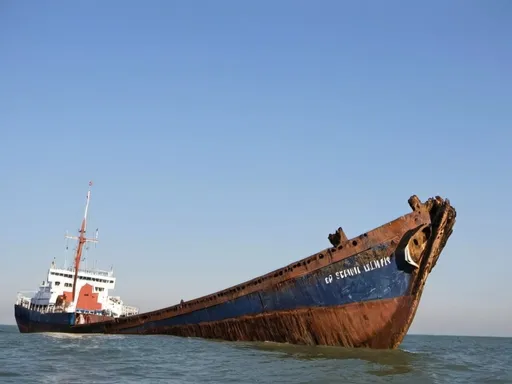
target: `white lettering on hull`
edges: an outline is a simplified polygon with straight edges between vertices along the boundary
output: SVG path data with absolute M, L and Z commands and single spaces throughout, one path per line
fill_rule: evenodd
M 334 275 L 330 275 L 325 278 L 325 283 L 329 284 L 336 279 L 336 280 L 343 279 L 355 276 L 381 268 L 391 264 L 391 260 L 390 257 L 384 257 L 384 258 L 373 260 L 368 263 L 361 266 L 356 266 L 348 268 L 338 271 L 336 271 Z

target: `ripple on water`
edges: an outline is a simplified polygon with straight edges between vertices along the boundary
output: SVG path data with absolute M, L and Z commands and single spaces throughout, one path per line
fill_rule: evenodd
M 313 347 L 274 343 L 251 343 L 216 341 L 165 336 L 87 335 L 64 335 L 60 334 L 20 335 L 15 328 L 0 330 L 0 382 L 8 384 L 13 383 L 234 383 L 330 383 L 338 382 L 357 383 L 511 383 L 509 364 L 512 348 L 511 339 L 430 337 L 422 336 L 408 336 L 401 349 L 393 351 L 381 351 L 327 347 Z

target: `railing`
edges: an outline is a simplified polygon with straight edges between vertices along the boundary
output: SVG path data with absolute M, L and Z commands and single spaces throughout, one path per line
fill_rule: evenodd
M 108 311 L 104 310 L 94 310 L 80 309 L 76 309 L 76 313 L 86 314 L 103 315 L 107 314 Z
M 139 313 L 139 309 L 137 307 L 131 306 L 123 305 L 122 310 L 122 315 L 127 316 L 135 315 Z
M 31 305 L 30 301 L 24 300 L 20 300 L 22 301 L 17 301 L 17 303 L 16 304 L 24 308 L 33 310 L 42 313 L 61 313 L 66 311 L 61 307 L 56 307 L 53 305 Z
M 25 294 L 23 293 L 30 293 L 34 294 L 38 291 L 21 291 L 23 292 L 18 292 L 17 295 L 16 304 L 19 305 L 25 306 L 25 305 L 27 302 L 29 306 L 30 305 L 31 297 L 23 295 Z
M 21 293 L 18 293 L 16 301 L 16 305 L 17 305 L 21 306 L 25 308 L 29 308 L 30 306 L 30 301 L 31 299 L 22 295 Z
M 116 305 L 122 304 L 122 301 L 120 297 L 118 296 L 108 296 L 108 300 L 112 303 Z
M 113 277 L 113 272 L 111 271 L 107 271 L 96 269 L 84 269 L 80 268 L 78 273 L 85 273 L 93 275 L 98 275 L 106 277 Z M 67 268 L 63 268 L 65 269 L 57 268 L 52 268 L 55 270 L 65 271 L 68 272 L 73 273 L 75 272 L 75 268 L 71 267 Z
M 80 269 L 79 272 L 86 273 L 94 275 L 98 275 L 106 277 L 112 277 L 113 275 L 113 273 L 111 272 L 99 270 L 94 270 Z
M 53 304 L 47 305 L 35 305 L 31 304 L 31 298 L 23 295 L 21 292 L 17 294 L 16 305 L 29 309 L 37 311 L 41 313 L 59 313 L 66 312 L 62 306 L 57 307 Z M 139 313 L 139 309 L 133 306 L 123 305 L 121 309 L 121 316 L 128 316 L 135 315 Z M 100 314 L 104 312 L 104 314 L 117 316 L 108 309 L 101 311 L 85 311 L 77 308 L 76 312 L 89 313 L 96 313 Z
M 20 306 L 24 308 L 33 310 L 37 311 L 41 313 L 49 313 L 64 312 L 64 310 L 61 306 L 57 307 L 56 308 L 54 304 L 44 305 L 31 304 L 32 297 L 25 296 L 24 293 L 35 293 L 38 291 L 25 291 L 23 292 L 18 292 L 16 301 L 16 305 Z

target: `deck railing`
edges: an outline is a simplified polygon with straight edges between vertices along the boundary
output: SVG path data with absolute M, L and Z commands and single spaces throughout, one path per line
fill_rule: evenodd
M 131 306 L 123 305 L 122 310 L 122 315 L 127 316 L 135 315 L 139 313 L 139 309 L 137 307 Z
M 25 291 L 21 292 L 18 292 L 17 295 L 16 304 L 19 305 L 26 307 L 27 305 L 30 306 L 31 297 L 25 295 L 25 294 L 30 293 L 34 294 L 38 291 Z
M 31 305 L 31 298 L 27 296 L 20 292 L 17 296 L 16 305 L 29 309 L 35 310 L 42 313 L 57 313 L 66 312 L 62 306 L 56 307 L 52 304 L 48 305 Z M 135 315 L 139 313 L 139 308 L 132 306 L 123 305 L 121 311 L 122 311 L 121 316 L 128 316 Z M 77 310 L 77 312 L 84 312 L 91 313 L 97 311 L 87 311 Z
M 84 273 L 93 275 L 97 275 L 107 277 L 113 277 L 113 271 L 108 271 L 97 269 L 88 269 L 80 268 L 78 273 Z M 76 272 L 74 267 L 70 267 L 68 268 L 52 268 L 53 270 L 57 271 L 64 271 L 72 273 Z

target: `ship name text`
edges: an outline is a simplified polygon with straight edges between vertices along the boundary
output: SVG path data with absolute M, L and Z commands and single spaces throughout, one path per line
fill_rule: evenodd
M 390 257 L 385 257 L 380 259 L 371 261 L 361 266 L 356 266 L 337 271 L 335 273 L 325 277 L 325 283 L 328 284 L 332 283 L 335 280 L 344 279 L 348 277 L 356 276 L 366 272 L 381 268 L 392 263 Z

